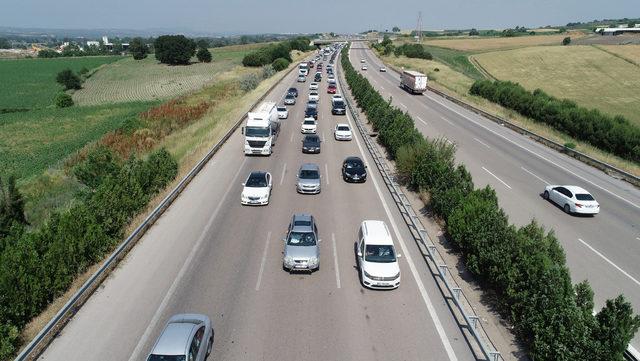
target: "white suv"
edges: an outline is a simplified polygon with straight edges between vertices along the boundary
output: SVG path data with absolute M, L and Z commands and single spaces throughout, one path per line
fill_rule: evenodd
M 399 286 L 401 278 L 398 260 L 402 255 L 396 253 L 390 233 L 386 225 L 383 221 L 371 220 L 365 220 L 361 224 L 358 234 L 358 245 L 357 252 L 358 266 L 360 273 L 362 283 L 365 287 L 373 289 L 394 289 Z
M 309 117 L 304 119 L 301 125 L 301 133 L 306 134 L 316 134 L 317 128 L 317 122 L 313 117 Z

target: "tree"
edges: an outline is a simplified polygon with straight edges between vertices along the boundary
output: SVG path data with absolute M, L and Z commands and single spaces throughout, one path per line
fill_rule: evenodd
M 283 58 L 277 58 L 272 64 L 272 65 L 275 71 L 280 71 L 285 69 L 289 66 L 290 62 L 287 59 Z
M 9 39 L 4 38 L 0 38 L 0 49 L 10 49 L 11 47 L 11 43 L 7 40 Z
M 0 181 L 0 239 L 10 233 L 11 227 L 15 224 L 25 225 L 28 224 L 24 211 L 24 200 L 22 195 L 16 185 L 16 180 L 14 176 L 9 176 L 5 184 L 1 178 Z
M 193 40 L 181 35 L 164 35 L 157 38 L 154 43 L 155 53 L 156 59 L 165 64 L 174 65 L 188 65 L 191 58 L 195 55 L 196 49 L 196 44 Z
M 57 74 L 56 81 L 65 87 L 65 90 L 74 89 L 81 89 L 81 81 L 79 77 L 69 69 L 65 69 Z
M 196 44 L 198 48 L 209 48 L 210 44 L 209 43 L 206 39 L 201 39 L 197 40 Z
M 469 35 L 470 36 L 476 36 L 480 35 L 479 31 L 476 29 L 474 28 L 470 30 Z
M 399 27 L 395 26 L 392 28 L 392 32 L 396 33 L 401 31 L 401 29 Z
M 571 38 L 569 37 L 565 37 L 562 42 L 562 45 L 566 45 L 565 46 L 570 44 L 571 42 Z
M 71 96 L 71 95 L 62 92 L 55 96 L 54 102 L 56 106 L 56 107 L 61 108 L 69 107 L 74 105 L 74 102 Z
M 210 63 L 212 60 L 212 55 L 206 47 L 202 47 L 200 48 L 199 48 L 196 54 L 198 61 L 206 63 Z
M 130 42 L 129 50 L 135 60 L 141 60 L 147 57 L 147 55 L 149 51 L 148 47 L 144 44 L 142 39 L 139 37 L 135 37 L 137 38 L 132 39 L 131 44 Z

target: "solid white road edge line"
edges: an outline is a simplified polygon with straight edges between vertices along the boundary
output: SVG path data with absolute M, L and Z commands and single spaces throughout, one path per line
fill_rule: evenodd
M 610 260 L 590 245 L 581 239 L 579 238 L 578 240 L 592 251 L 603 259 L 635 283 L 639 286 L 640 286 L 640 282 Z
M 498 177 L 483 166 L 482 169 L 484 170 L 507 187 L 510 189 L 512 189 L 512 187 L 510 186 L 505 182 L 499 178 Z
M 286 163 L 284 163 L 283 168 L 282 177 L 281 175 L 280 185 L 283 185 L 284 177 L 285 179 L 286 170 L 287 166 Z
M 187 271 L 193 263 L 192 261 L 199 250 L 204 240 L 220 210 L 230 192 L 231 188 L 236 184 L 238 177 L 246 162 L 247 157 L 244 157 L 241 164 L 229 185 L 223 195 L 221 200 L 212 214 L 195 244 L 182 266 L 179 272 L 161 302 L 150 322 L 131 355 L 128 361 L 133 361 L 140 360 L 139 354 L 142 350 L 142 347 L 146 344 L 151 333 L 155 328 L 163 312 L 174 293 L 177 287 L 181 282 Z
M 395 234 L 404 254 L 418 288 L 420 294 L 425 304 L 450 361 L 457 361 L 457 358 L 450 343 L 428 294 L 415 265 L 401 236 L 392 214 L 384 198 L 375 176 L 369 177 L 371 178 L 379 198 L 381 201 L 386 214 L 390 221 Z M 358 137 L 362 135 L 358 134 L 354 137 L 361 154 L 367 164 L 365 153 Z M 356 129 L 349 113 L 346 113 L 352 129 Z
M 439 104 L 443 106 L 473 123 L 498 136 L 524 150 L 555 166 L 563 170 L 564 170 L 578 178 L 602 190 L 627 203 L 635 207 L 640 209 L 640 205 L 638 205 L 599 185 L 571 171 L 549 159 L 521 145 L 505 136 L 470 118 L 447 105 L 428 95 L 425 96 L 430 99 Z M 422 105 L 428 106 L 424 104 Z
M 260 287 L 263 273 L 265 264 L 266 262 L 266 258 L 268 250 L 269 243 L 271 236 L 272 232 L 270 230 L 267 235 L 267 240 L 266 238 L 265 246 L 261 262 L 257 281 L 255 289 L 258 292 Z
M 332 235 L 332 244 L 334 255 L 334 265 L 335 269 L 336 279 L 337 288 L 340 289 L 341 287 L 340 277 L 339 270 L 338 256 L 336 244 L 335 234 L 333 232 Z
M 523 167 L 521 167 L 521 169 L 528 173 L 539 180 L 548 185 L 548 184 L 552 184 L 551 183 L 541 178 L 528 170 Z

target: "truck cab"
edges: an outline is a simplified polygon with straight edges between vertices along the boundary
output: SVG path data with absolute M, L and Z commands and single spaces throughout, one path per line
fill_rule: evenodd
M 271 155 L 273 147 L 278 135 L 280 126 L 276 104 L 275 102 L 265 102 L 258 108 L 256 112 L 249 112 L 247 121 L 243 131 L 245 136 L 244 149 L 245 155 Z

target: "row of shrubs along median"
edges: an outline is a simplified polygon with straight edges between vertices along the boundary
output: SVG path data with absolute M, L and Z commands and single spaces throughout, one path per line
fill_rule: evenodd
M 631 306 L 622 295 L 607 301 L 605 306 L 594 316 L 593 293 L 587 281 L 572 285 L 563 250 L 552 231 L 547 232 L 533 220 L 527 225 L 519 228 L 512 224 L 499 205 L 495 191 L 491 188 L 475 189 L 471 175 L 464 166 L 455 164 L 455 147 L 440 139 L 427 139 L 417 130 L 411 117 L 385 100 L 362 75 L 355 71 L 347 56 L 348 47 L 344 47 L 341 61 L 346 80 L 357 103 L 379 134 L 379 140 L 395 160 L 400 179 L 411 189 L 428 193 L 433 212 L 445 222 L 448 238 L 461 254 L 468 269 L 495 297 L 497 309 L 514 327 L 514 331 L 525 346 L 532 360 L 622 360 L 624 350 L 640 325 L 640 317 L 634 314 Z
M 72 171 L 78 181 L 85 185 L 84 193 L 70 208 L 52 215 L 46 224 L 36 229 L 28 229 L 24 215 L 24 202 L 12 179 L 0 188 L 0 360 L 9 360 L 15 353 L 19 344 L 19 334 L 26 323 L 39 314 L 56 298 L 66 291 L 76 276 L 101 259 L 121 240 L 124 228 L 132 218 L 146 206 L 150 199 L 173 180 L 177 174 L 178 166 L 176 160 L 164 149 L 153 152 L 145 159 L 130 158 L 126 161 L 121 159 L 105 146 L 99 146 L 90 151 L 86 158 L 75 166 Z
M 528 91 L 518 84 L 508 81 L 477 80 L 470 89 L 470 94 L 479 96 L 516 111 L 522 115 L 546 124 L 577 139 L 587 142 L 600 149 L 636 163 L 640 163 L 640 127 L 631 123 L 622 116 L 611 117 L 595 109 L 586 109 L 569 100 L 555 98 L 538 89 L 532 92 Z

